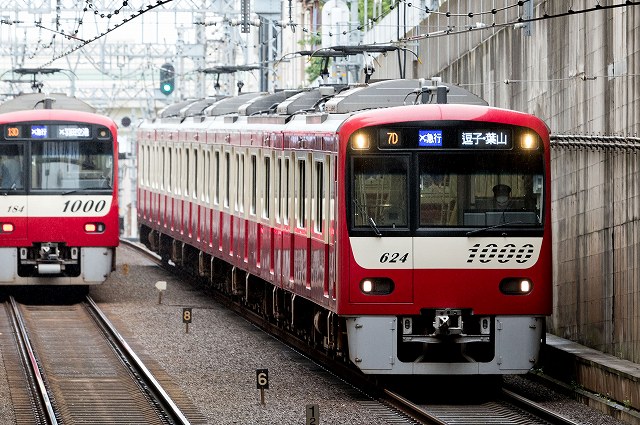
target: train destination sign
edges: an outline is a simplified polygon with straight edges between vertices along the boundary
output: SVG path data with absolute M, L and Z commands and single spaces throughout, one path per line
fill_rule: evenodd
M 59 139 L 90 139 L 92 134 L 91 127 L 87 125 L 67 124 L 14 124 L 5 126 L 4 135 L 6 139 L 40 139 L 44 140 Z
M 484 150 L 511 149 L 513 145 L 511 131 L 507 129 L 473 128 L 466 129 L 444 128 L 440 129 L 434 128 L 392 128 L 385 127 L 377 129 L 377 141 L 379 149 L 445 149 L 468 150 Z
M 509 149 L 513 146 L 509 132 L 501 130 L 493 130 L 473 129 L 459 132 L 458 143 L 458 147 L 468 149 Z

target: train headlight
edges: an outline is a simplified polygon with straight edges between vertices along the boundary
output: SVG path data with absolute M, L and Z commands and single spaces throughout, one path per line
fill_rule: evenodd
M 14 231 L 14 225 L 11 223 L 2 223 L 1 227 L 2 231 L 1 233 L 10 233 Z
M 538 148 L 538 139 L 535 134 L 531 133 L 526 133 L 521 137 L 520 142 L 520 147 L 525 150 L 534 150 Z
M 363 293 L 369 295 L 387 295 L 394 291 L 394 284 L 392 280 L 388 278 L 365 278 L 360 283 L 360 288 Z
M 370 145 L 369 139 L 366 134 L 362 133 L 357 133 L 352 136 L 352 149 L 357 150 L 365 150 L 369 148 L 369 143 Z
M 85 223 L 84 228 L 85 232 L 90 233 L 103 233 L 105 229 L 105 227 L 104 223 Z
M 533 283 L 529 279 L 523 278 L 505 278 L 500 283 L 500 291 L 507 295 L 527 295 L 532 291 L 533 287 Z

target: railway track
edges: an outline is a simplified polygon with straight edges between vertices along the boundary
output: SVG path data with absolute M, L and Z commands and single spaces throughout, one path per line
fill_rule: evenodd
M 191 423 L 89 296 L 82 303 L 49 305 L 21 304 L 12 297 L 5 303 L 5 310 L 15 338 L 17 355 L 22 367 L 14 365 L 7 369 L 17 423 L 63 424 L 68 423 L 83 424 L 114 423 L 175 424 L 179 425 Z M 30 389 L 23 392 L 20 388 Z
M 367 408 L 385 417 L 389 423 L 398 424 L 471 425 L 486 424 L 569 425 L 577 425 L 577 423 L 563 417 L 524 397 L 506 389 L 500 390 L 493 399 L 483 401 L 451 404 L 412 401 L 411 398 L 371 380 L 354 368 L 350 367 L 341 359 L 335 359 L 310 349 L 307 343 L 296 338 L 285 330 L 263 319 L 261 315 L 247 309 L 242 305 L 217 292 L 211 294 L 219 301 L 252 323 L 286 343 L 307 357 L 319 363 L 336 376 L 372 397 L 372 404 Z M 139 245 L 126 241 L 121 245 L 137 251 L 174 273 L 178 270 L 162 262 L 158 256 Z M 380 404 L 388 408 L 381 408 Z
M 452 404 L 430 403 L 416 403 L 396 392 L 386 389 L 381 399 L 396 409 L 413 418 L 419 423 L 433 425 L 467 425 L 490 424 L 529 425 L 578 425 L 578 424 L 531 401 L 526 398 L 511 391 L 502 389 L 493 399 L 481 402 L 470 402 Z

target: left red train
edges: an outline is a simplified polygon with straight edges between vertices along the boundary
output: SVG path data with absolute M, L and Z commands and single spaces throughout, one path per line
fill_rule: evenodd
M 90 285 L 102 283 L 115 268 L 115 249 L 119 242 L 119 234 L 117 172 L 118 160 L 117 126 L 110 118 L 90 112 L 92 108 L 84 102 L 62 96 L 56 98 L 28 95 L 0 104 L 0 285 Z

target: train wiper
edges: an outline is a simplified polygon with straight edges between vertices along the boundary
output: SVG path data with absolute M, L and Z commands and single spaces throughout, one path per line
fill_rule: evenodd
M 484 232 L 485 231 L 507 226 L 513 225 L 532 224 L 530 223 L 525 223 L 521 221 L 512 221 L 510 222 L 506 222 L 486 227 L 473 230 L 466 233 L 466 236 L 469 236 Z M 503 233 L 504 236 L 507 233 Z
M 376 236 L 381 237 L 382 235 L 375 222 L 367 213 L 365 208 L 355 199 L 353 201 L 354 204 L 363 216 L 369 225 L 374 231 L 376 235 Z
M 78 190 L 77 189 L 73 189 L 62 193 L 63 196 L 66 195 L 72 194 L 78 192 Z
M 377 237 L 378 235 L 378 237 L 382 236 L 382 235 L 373 219 L 374 218 L 369 217 L 368 220 L 368 222 L 370 226 L 374 231 Z

